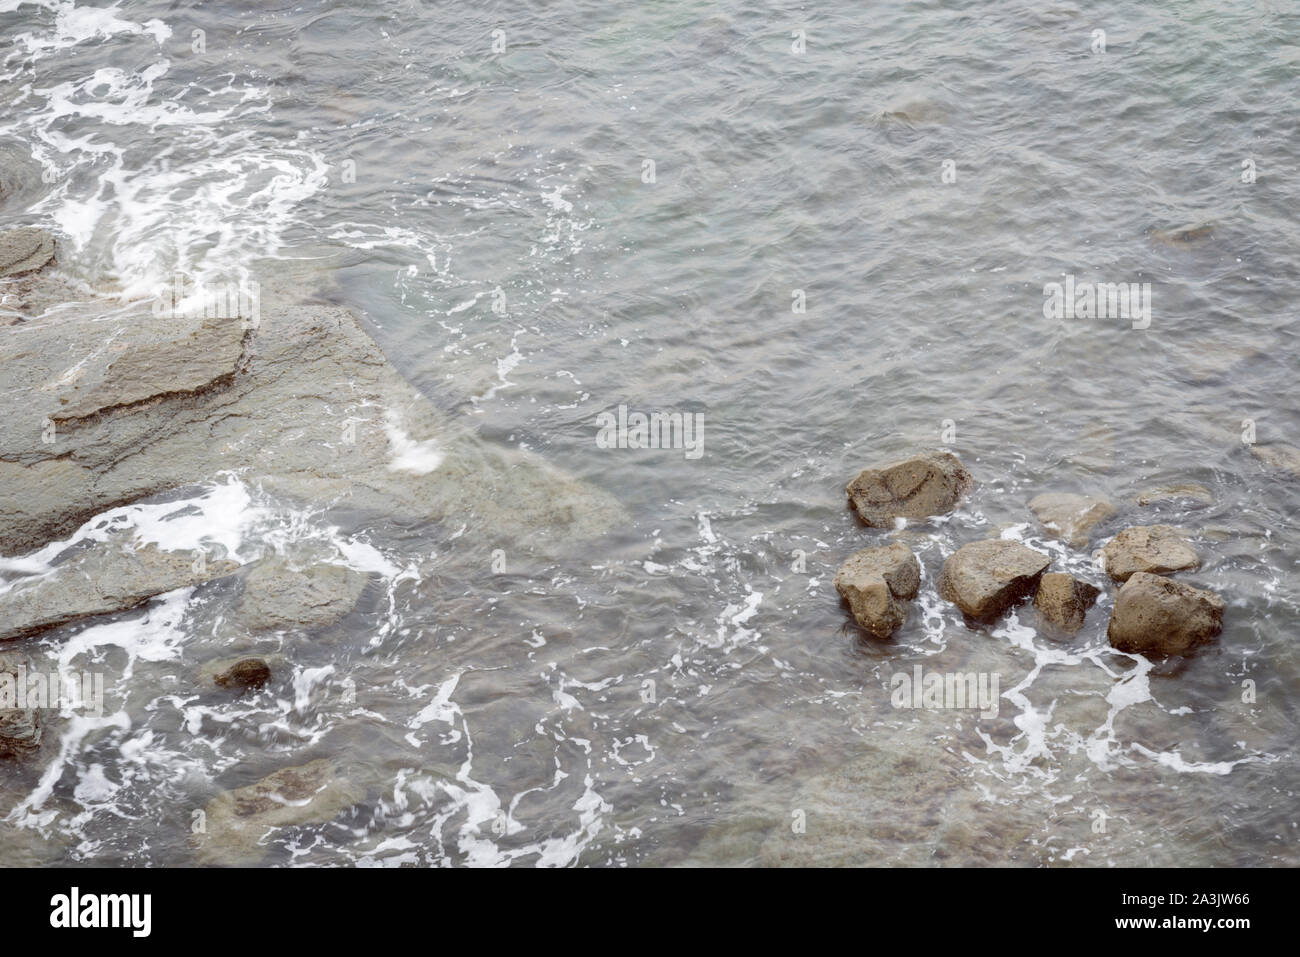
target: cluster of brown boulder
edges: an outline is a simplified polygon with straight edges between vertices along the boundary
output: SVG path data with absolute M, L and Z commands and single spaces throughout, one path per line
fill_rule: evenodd
M 1199 567 L 1199 557 L 1189 541 L 1171 525 L 1134 526 L 1117 533 L 1098 554 L 1099 565 L 1120 586 L 1108 626 L 1109 641 L 1116 649 L 1158 657 L 1184 654 L 1215 636 L 1221 629 L 1225 603 L 1216 594 L 1163 577 L 1170 573 Z M 965 544 L 945 561 L 938 582 L 938 595 L 957 606 L 969 622 L 990 622 L 1014 605 L 1031 598 L 1044 620 L 1067 633 L 1077 632 L 1102 590 L 1063 572 L 1048 572 L 1050 556 L 1009 539 L 991 539 Z M 869 527 L 892 527 L 898 518 L 919 518 L 951 512 L 975 483 L 958 458 L 946 452 L 931 452 L 864 471 L 846 486 L 851 507 Z M 920 588 L 920 564 L 907 545 L 898 543 L 864 549 L 847 558 L 833 580 L 860 627 L 877 638 L 888 638 L 904 621 L 908 605 Z M 1116 514 L 1116 509 L 1102 499 L 1069 493 L 1047 493 L 1027 503 L 1047 531 L 1073 547 L 1087 548 L 1094 528 Z

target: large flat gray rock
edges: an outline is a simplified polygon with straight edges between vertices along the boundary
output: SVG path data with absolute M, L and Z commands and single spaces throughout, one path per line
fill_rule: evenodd
M 0 431 L 0 554 L 25 553 L 64 535 L 98 513 L 158 492 L 209 480 L 226 469 L 264 490 L 321 507 L 339 504 L 405 522 L 431 520 L 491 541 L 516 541 L 521 549 L 596 537 L 625 517 L 614 498 L 547 465 L 534 455 L 485 444 L 466 428 L 451 423 L 395 371 L 349 310 L 301 300 L 292 292 L 262 283 L 260 323 L 248 330 L 240 320 L 161 318 L 143 305 L 137 313 L 104 315 L 86 310 L 0 328 L 0 391 L 8 397 L 6 427 Z
M 238 562 L 213 558 L 198 564 L 191 552 L 162 550 L 151 544 L 138 549 L 127 543 L 112 541 L 92 545 L 41 576 L 21 581 L 0 595 L 0 640 L 10 640 L 87 617 L 130 610 L 160 594 L 229 575 L 239 568 Z

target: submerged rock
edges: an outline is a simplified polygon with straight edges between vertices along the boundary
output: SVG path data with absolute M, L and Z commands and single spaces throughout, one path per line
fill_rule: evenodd
M 939 747 L 904 750 L 901 745 L 886 742 L 879 746 L 868 746 L 865 753 L 839 768 L 808 778 L 788 802 L 802 828 L 792 828 L 791 810 L 768 807 L 769 835 L 759 850 L 759 863 L 764 866 L 809 867 L 915 866 L 975 866 L 991 864 L 1036 863 L 1037 849 L 1032 840 L 1041 820 L 1041 811 L 1031 810 L 1032 798 L 1010 805 L 992 800 L 976 780 L 970 763 Z
M 32 663 L 27 656 L 14 652 L 0 653 L 0 759 L 24 758 L 39 750 L 42 737 L 42 717 L 39 709 L 24 709 L 5 706 L 18 703 L 20 675 L 32 672 Z M 12 693 L 12 700 L 5 700 Z
M 238 660 L 228 668 L 215 676 L 214 680 L 216 684 L 224 688 L 244 690 L 256 690 L 264 686 L 271 679 L 271 671 L 265 660 L 255 657 L 249 657 Z
M 55 321 L 28 321 L 0 330 L 0 363 L 9 395 L 20 395 L 0 436 L 0 554 L 24 553 L 68 532 L 106 509 L 236 469 L 249 485 L 323 508 L 336 503 L 399 522 L 443 521 L 487 539 L 525 540 L 524 549 L 541 548 L 553 540 L 586 541 L 626 517 L 620 506 L 606 493 L 559 473 L 534 455 L 487 444 L 467 427 L 454 427 L 392 368 L 349 310 L 304 299 L 273 280 L 260 286 L 260 316 L 246 320 L 156 315 L 148 307 L 104 316 L 102 311 L 79 307 Z
M 1300 449 L 1283 443 L 1273 443 L 1264 445 L 1251 445 L 1250 449 L 1254 456 L 1271 468 L 1288 473 L 1293 478 L 1300 479 Z
M 1033 603 L 1045 619 L 1065 631 L 1072 633 L 1078 631 L 1083 625 L 1087 610 L 1094 604 L 1100 592 L 1099 588 L 1064 573 L 1051 572 L 1042 575 Z
M 1051 560 L 1046 554 L 1009 540 L 995 539 L 970 543 L 959 548 L 945 563 L 939 582 L 939 595 L 956 604 L 967 617 L 980 621 L 988 621 L 1031 594 Z
M 911 126 L 920 125 L 933 125 L 946 123 L 949 119 L 950 111 L 946 105 L 932 99 L 919 98 L 903 100 L 893 103 L 887 108 L 880 111 L 876 116 L 876 122 L 882 124 L 899 123 Z
M 1207 222 L 1201 222 L 1168 229 L 1161 229 L 1152 231 L 1153 238 L 1168 245 L 1183 245 L 1208 239 L 1212 237 L 1214 229 L 1214 224 Z
M 1117 434 L 1111 426 L 1104 424 L 1097 424 L 1082 430 L 1066 443 L 1066 460 L 1079 468 L 1090 472 L 1105 473 L 1110 471 L 1115 467 Z
M 1092 496 L 1070 493 L 1043 493 L 1030 500 L 1028 506 L 1047 530 L 1074 548 L 1087 548 L 1093 528 L 1116 514 L 1116 508 L 1106 500 Z
M 227 576 L 240 567 L 234 560 L 210 559 L 198 563 L 192 553 L 162 550 L 152 544 L 141 547 L 111 539 L 80 551 L 45 574 L 19 582 L 0 596 L 0 640 L 13 639 L 82 618 L 133 609 L 159 594 Z
M 1137 497 L 1137 505 L 1145 507 L 1165 502 L 1182 501 L 1192 501 L 1203 504 L 1213 504 L 1213 496 L 1209 489 L 1198 483 L 1181 483 L 1154 487 L 1143 492 Z
M 282 769 L 248 786 L 219 794 L 209 802 L 204 811 L 204 831 L 193 835 L 198 857 L 202 863 L 226 866 L 247 866 L 258 863 L 265 854 L 264 841 L 270 831 L 279 828 L 324 823 L 332 820 L 364 797 L 360 789 L 340 776 L 331 761 L 319 759 L 302 766 Z
M 1108 637 L 1111 645 L 1122 651 L 1160 657 L 1185 654 L 1197 646 L 1208 642 L 1221 631 L 1225 602 L 1215 593 L 1140 570 L 1132 575 L 1118 593 L 1108 627 Z
M 936 451 L 862 471 L 846 488 L 851 505 L 863 522 L 870 526 L 891 527 L 896 517 L 919 518 L 951 512 L 974 484 L 971 475 L 957 458 L 949 453 Z
M 1101 549 L 1101 559 L 1105 572 L 1117 582 L 1126 582 L 1136 571 L 1159 574 L 1197 568 L 1200 564 L 1197 552 L 1181 531 L 1169 525 L 1133 526 L 1118 533 Z
M 864 549 L 850 556 L 838 570 L 834 580 L 835 588 L 848 603 L 855 619 L 862 628 L 878 638 L 886 638 L 901 625 L 906 616 L 906 603 L 916 596 L 920 583 L 920 567 L 915 556 L 908 547 L 899 542 L 885 547 Z
M 368 576 L 346 566 L 331 564 L 312 564 L 297 570 L 284 558 L 278 557 L 259 563 L 244 580 L 244 589 L 238 612 L 240 622 L 250 629 L 268 629 L 299 626 L 320 627 L 339 621 L 354 608 L 368 581 Z
M 0 233 L 0 278 L 16 277 L 39 271 L 53 262 L 55 254 L 55 241 L 50 233 L 39 228 L 25 227 Z

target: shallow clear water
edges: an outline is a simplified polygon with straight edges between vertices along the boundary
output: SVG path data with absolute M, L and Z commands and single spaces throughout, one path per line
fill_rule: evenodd
M 190 809 L 279 768 L 330 756 L 366 794 L 349 814 L 269 840 L 266 864 L 752 864 L 847 859 L 863 863 L 1296 864 L 1299 484 L 1261 465 L 1241 439 L 1248 418 L 1261 442 L 1300 443 L 1296 380 L 1300 123 L 1294 105 L 1300 18 L 1289 4 L 961 3 L 691 4 L 207 3 L 192 9 L 129 0 L 106 10 L 0 0 L 3 224 L 54 224 L 65 269 L 103 290 L 142 298 L 177 268 L 197 276 L 240 275 L 280 258 L 357 310 L 394 365 L 431 400 L 496 444 L 523 447 L 617 495 L 631 517 L 604 540 L 542 559 L 529 554 L 529 528 L 492 542 L 431 528 L 296 513 L 225 476 L 207 477 L 236 547 L 254 556 L 292 539 L 374 572 L 359 607 L 330 635 L 235 636 L 222 615 L 234 597 L 222 584 L 165 598 L 120 621 L 57 631 L 38 647 L 71 669 L 106 668 L 120 709 L 99 722 L 68 721 L 51 770 L 7 781 L 5 839 L 12 861 L 187 864 Z M 1003 533 L 1053 553 L 1058 568 L 1103 582 L 1089 554 L 1045 538 L 1024 502 L 1043 490 L 1102 494 L 1122 509 L 1105 531 L 1163 520 L 1193 530 L 1204 567 L 1183 577 L 1229 599 L 1222 637 L 1182 668 L 1151 667 L 1107 646 L 1107 595 L 1071 641 L 1039 634 L 1027 609 L 986 630 L 970 630 L 933 589 L 943 559 L 964 542 Z M 845 508 L 844 484 L 864 466 L 943 444 L 964 459 L 980 486 L 958 512 L 899 531 L 925 569 L 921 598 L 892 642 L 863 639 L 830 583 L 843 558 L 890 535 L 860 526 Z M 916 667 L 1001 675 L 1000 716 L 893 708 L 889 680 Z M 598 447 L 596 415 L 617 408 L 703 414 L 704 455 Z M 1044 284 L 1151 282 L 1151 321 L 1044 318 Z M 192 691 L 201 664 L 233 649 L 281 655 L 295 677 L 242 703 Z M 1214 502 L 1137 506 L 1146 488 L 1189 481 L 1206 486 Z M 1210 235 L 1170 242 L 1163 231 L 1201 224 Z

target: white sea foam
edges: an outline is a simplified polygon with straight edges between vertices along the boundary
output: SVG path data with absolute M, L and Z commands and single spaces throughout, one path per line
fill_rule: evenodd
M 161 44 L 172 36 L 173 26 L 155 18 L 136 23 L 118 4 L 96 8 L 64 0 L 27 4 L 6 0 L 0 11 L 30 7 L 55 13 L 32 16 L 32 28 L 13 37 L 14 48 L 26 54 L 14 69 L 28 71 L 28 93 L 21 107 L 0 118 L 0 136 L 27 143 L 51 186 L 31 212 L 52 222 L 69 254 L 60 258 L 65 268 L 127 299 L 152 298 L 177 270 L 197 281 L 247 281 L 256 259 L 277 255 L 301 205 L 325 186 L 327 167 L 322 157 L 298 140 L 286 143 L 258 125 L 272 104 L 267 88 L 228 76 L 224 83 L 205 84 L 196 98 L 194 84 L 179 82 Z M 102 67 L 78 79 L 43 85 L 41 79 L 53 58 L 71 58 L 89 43 L 110 46 L 134 68 Z M 168 144 L 158 149 L 159 134 Z
M 440 450 L 436 441 L 431 439 L 420 441 L 415 440 L 403 429 L 400 417 L 391 410 L 385 415 L 385 432 L 388 439 L 392 455 L 388 466 L 390 470 L 411 472 L 417 474 L 428 474 L 437 469 L 442 463 L 444 455 Z

